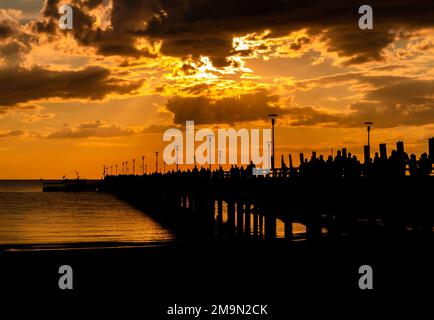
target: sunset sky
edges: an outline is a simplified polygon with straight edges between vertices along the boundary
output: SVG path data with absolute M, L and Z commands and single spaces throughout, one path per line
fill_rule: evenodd
M 346 147 L 361 158 L 366 138 L 365 121 L 373 121 L 372 143 L 376 152 L 379 143 L 386 142 L 391 151 L 396 140 L 404 140 L 407 153 L 427 152 L 428 138 L 434 136 L 434 2 L 417 0 L 370 1 L 374 15 L 374 30 L 360 30 L 358 8 L 365 3 L 356 1 L 236 0 L 0 0 L 0 178 L 59 178 L 64 175 L 72 177 L 77 169 L 83 178 L 100 178 L 103 164 L 113 165 L 145 155 L 149 170 L 155 168 L 154 151 L 162 151 L 165 145 L 162 139 L 164 129 L 183 126 L 186 120 L 194 120 L 198 126 L 213 128 L 269 128 L 268 114 L 277 112 L 276 155 L 290 152 L 297 158 L 298 152 L 330 154 L 330 150 Z M 74 8 L 73 30 L 60 30 L 58 8 L 66 3 Z

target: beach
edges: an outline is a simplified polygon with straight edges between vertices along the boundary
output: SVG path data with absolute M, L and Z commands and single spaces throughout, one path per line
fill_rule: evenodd
M 306 241 L 302 238 L 291 241 L 277 237 L 269 240 L 241 237 L 223 238 L 201 238 L 180 236 L 177 230 L 167 229 L 154 219 L 155 215 L 148 214 L 108 194 L 90 193 L 70 193 L 43 194 L 34 186 L 24 196 L 43 205 L 46 211 L 44 217 L 52 217 L 40 228 L 37 207 L 31 207 L 29 202 L 14 204 L 20 211 L 11 216 L 2 208 L 3 222 L 2 231 L 9 222 L 8 232 L 0 233 L 0 280 L 3 299 L 38 301 L 52 299 L 69 303 L 100 300 L 136 301 L 150 313 L 163 317 L 170 306 L 200 306 L 205 309 L 213 305 L 250 304 L 267 304 L 271 314 L 288 314 L 288 301 L 292 306 L 307 302 L 341 304 L 348 300 L 365 302 L 394 297 L 421 296 L 434 285 L 432 253 L 432 238 L 410 235 L 405 238 L 391 238 L 379 235 L 361 237 L 325 238 L 318 241 Z M 374 268 L 374 290 L 359 290 L 360 266 L 369 265 Z M 60 268 L 65 265 L 71 267 L 73 273 L 72 290 L 59 289 Z M 91 199 L 93 205 L 85 218 L 80 207 Z M 4 191 L 9 199 L 19 197 L 18 191 L 9 189 Z M 122 214 L 129 216 L 136 225 L 125 224 Z M 97 224 L 110 219 L 112 228 L 107 232 L 105 224 Z M 25 226 L 29 228 L 25 237 L 18 237 Z M 21 228 L 10 228 L 11 221 Z M 142 234 L 136 231 L 139 227 L 144 229 Z M 62 223 L 56 230 L 57 221 Z M 77 224 L 85 227 L 77 229 Z M 27 234 L 32 234 L 31 242 Z

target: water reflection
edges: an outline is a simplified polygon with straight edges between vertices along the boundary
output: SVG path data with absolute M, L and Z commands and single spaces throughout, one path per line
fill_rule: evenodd
M 235 235 L 242 236 L 248 236 L 255 239 L 265 239 L 265 233 L 266 217 L 258 212 L 250 205 L 244 205 L 243 209 L 245 213 L 239 216 L 236 216 L 233 222 L 233 226 L 230 226 L 231 222 L 229 219 L 228 209 L 228 205 L 227 201 L 221 201 L 221 215 L 219 215 L 219 201 L 214 201 L 214 220 L 216 225 L 215 232 L 220 236 L 232 228 Z M 279 219 L 275 219 L 275 234 L 273 238 L 281 239 L 285 238 L 285 223 Z M 306 227 L 303 223 L 293 222 L 292 225 L 292 234 L 296 237 L 304 237 L 306 234 Z M 238 204 L 235 204 L 235 213 L 240 209 Z M 326 232 L 325 228 L 322 233 Z M 188 196 L 186 200 L 188 204 Z M 228 228 L 224 228 L 224 226 L 228 226 Z M 245 212 L 251 212 L 248 214 Z
M 0 245 L 20 244 L 25 245 L 54 244 L 81 243 L 150 243 L 171 241 L 175 238 L 172 233 L 165 229 L 144 213 L 108 194 L 92 193 L 44 193 L 35 191 L 36 185 L 27 185 L 20 188 L 15 184 L 7 183 L 4 187 L 0 186 Z

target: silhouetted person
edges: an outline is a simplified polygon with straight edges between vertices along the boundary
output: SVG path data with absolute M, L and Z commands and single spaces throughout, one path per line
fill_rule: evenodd
M 337 153 L 337 155 L 334 160 L 335 164 L 336 172 L 337 176 L 342 177 L 343 177 L 344 173 L 343 171 L 344 169 L 344 163 L 343 165 L 344 158 L 342 155 L 341 150 L 338 150 Z
M 428 176 L 431 174 L 432 170 L 432 162 L 428 157 L 427 153 L 423 153 L 420 158 L 418 168 L 419 166 L 419 170 L 422 176 Z
M 326 176 L 330 178 L 333 177 L 337 176 L 335 164 L 331 155 L 329 155 L 326 162 L 325 163 Z
M 248 176 L 253 176 L 253 169 L 257 167 L 255 165 L 251 160 L 250 162 L 246 169 L 247 175 Z
M 411 154 L 410 157 L 409 162 L 408 160 L 409 170 L 410 176 L 417 176 L 418 174 L 418 163 L 415 154 Z

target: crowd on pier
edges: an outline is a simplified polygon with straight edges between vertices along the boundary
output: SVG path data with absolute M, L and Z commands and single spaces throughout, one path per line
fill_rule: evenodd
M 269 175 L 281 177 L 315 177 L 326 178 L 343 177 L 347 178 L 368 177 L 399 177 L 408 175 L 418 177 L 429 176 L 432 171 L 433 158 L 424 153 L 418 158 L 413 154 L 409 155 L 402 151 L 393 150 L 390 156 L 381 156 L 376 152 L 374 158 L 369 158 L 363 164 L 356 156 L 343 150 L 338 151 L 335 157 L 329 155 L 326 160 L 323 155 L 317 156 L 314 151 L 309 159 L 304 159 L 301 155 L 300 160 L 301 162 L 298 168 L 292 166 L 292 160 L 289 166 L 282 159 L 280 167 L 270 171 Z M 194 176 L 220 178 L 241 178 L 254 176 L 256 171 L 256 167 L 254 163 L 250 162 L 246 167 L 242 166 L 232 165 L 227 172 L 221 166 L 216 170 L 212 171 L 208 168 L 198 168 L 196 165 L 192 170 L 178 171 L 173 170 L 166 173 L 166 175 L 177 176 Z
M 330 154 L 326 161 L 321 154 L 318 158 L 314 153 L 309 161 L 306 159 L 299 167 L 297 174 L 301 176 L 338 177 L 347 177 L 351 178 L 364 176 L 387 177 L 397 177 L 407 175 L 407 171 L 410 176 L 429 176 L 432 171 L 432 160 L 428 157 L 427 153 L 423 153 L 418 160 L 413 153 L 409 157 L 407 153 L 393 150 L 389 157 L 380 157 L 378 153 L 375 153 L 374 159 L 370 158 L 363 163 L 354 155 L 350 153 L 346 154 L 339 150 L 334 158 Z

